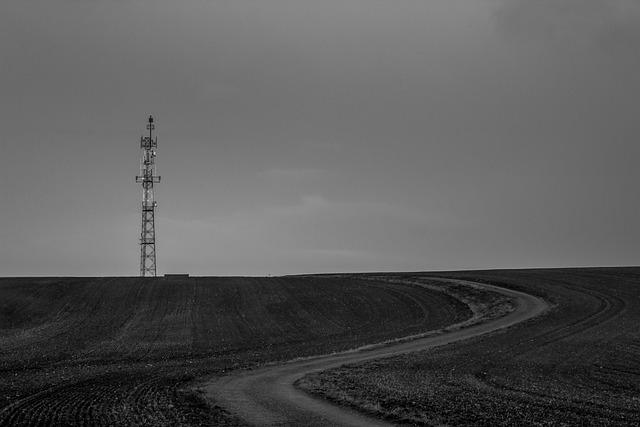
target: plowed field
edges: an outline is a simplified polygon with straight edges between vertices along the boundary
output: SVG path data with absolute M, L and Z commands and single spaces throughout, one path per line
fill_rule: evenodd
M 280 278 L 192 278 L 180 279 L 98 278 L 0 279 L 0 425 L 193 425 L 235 422 L 232 417 L 190 388 L 194 379 L 263 363 L 347 349 L 366 344 L 440 328 L 469 318 L 472 314 L 468 307 L 450 296 L 409 284 L 345 277 L 284 277 Z
M 603 268 L 599 269 L 572 269 L 468 272 L 437 275 L 489 283 L 541 296 L 555 306 L 545 314 L 500 332 L 467 340 L 456 344 L 387 359 L 346 366 L 305 377 L 298 385 L 314 394 L 397 423 L 423 425 L 640 425 L 640 268 Z M 400 275 L 393 280 L 427 280 L 426 275 Z

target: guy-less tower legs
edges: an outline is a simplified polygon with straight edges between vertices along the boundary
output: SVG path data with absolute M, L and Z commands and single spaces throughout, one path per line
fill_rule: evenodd
M 136 182 L 141 183 L 143 188 L 142 207 L 142 224 L 140 242 L 140 276 L 156 276 L 156 260 L 154 214 L 157 204 L 154 199 L 154 194 L 153 189 L 154 183 L 160 182 L 160 176 L 155 176 L 155 162 L 157 143 L 157 137 L 154 138 L 153 131 L 155 127 L 153 117 L 149 116 L 147 127 L 149 132 L 148 136 L 143 136 L 140 141 L 141 153 L 140 175 L 136 177 Z

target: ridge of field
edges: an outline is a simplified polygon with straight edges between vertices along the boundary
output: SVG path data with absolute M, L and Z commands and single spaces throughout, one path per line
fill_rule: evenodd
M 400 424 L 429 425 L 640 425 L 640 268 L 587 268 L 575 269 L 478 271 L 437 273 L 438 276 L 483 282 L 540 296 L 555 305 L 546 314 L 505 330 L 447 346 L 386 359 L 345 366 L 305 377 L 296 384 L 310 393 Z M 414 273 L 394 276 L 403 280 L 420 280 L 430 275 Z
M 275 361 L 342 350 L 439 328 L 468 319 L 473 314 L 466 305 L 447 294 L 404 283 L 391 283 L 364 278 L 291 276 L 274 278 L 0 278 L 0 425 L 199 425 L 234 421 L 220 408 L 210 407 L 199 393 L 188 389 L 188 384 L 199 377 Z

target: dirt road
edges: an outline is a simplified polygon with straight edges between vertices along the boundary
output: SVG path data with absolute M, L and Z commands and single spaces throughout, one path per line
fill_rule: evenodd
M 515 299 L 517 303 L 516 309 L 506 316 L 470 327 L 440 335 L 431 336 L 384 346 L 363 348 L 358 350 L 291 361 L 284 364 L 267 366 L 255 370 L 234 373 L 228 376 L 215 378 L 206 384 L 206 392 L 214 401 L 247 423 L 253 425 L 272 425 L 351 426 L 365 426 L 388 425 L 385 422 L 373 419 L 357 412 L 314 398 L 295 388 L 293 384 L 298 379 L 310 373 L 321 371 L 345 364 L 354 363 L 432 348 L 505 328 L 538 315 L 547 308 L 548 304 L 539 298 L 524 293 L 484 284 L 477 284 L 489 290 L 501 293 Z

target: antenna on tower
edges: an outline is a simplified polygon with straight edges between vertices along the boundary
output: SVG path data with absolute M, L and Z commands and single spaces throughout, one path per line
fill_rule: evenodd
M 154 199 L 154 183 L 160 183 L 160 176 L 155 175 L 155 162 L 157 143 L 157 137 L 152 136 L 155 128 L 154 122 L 154 118 L 150 115 L 148 119 L 148 123 L 146 127 L 149 132 L 147 136 L 142 136 L 140 140 L 141 155 L 140 170 L 140 175 L 136 176 L 136 182 L 141 183 L 143 191 L 142 196 L 142 222 L 140 240 L 140 276 L 156 276 L 155 224 L 154 225 L 155 208 L 158 204 Z

